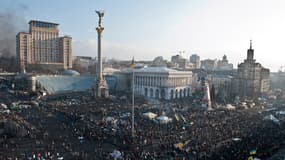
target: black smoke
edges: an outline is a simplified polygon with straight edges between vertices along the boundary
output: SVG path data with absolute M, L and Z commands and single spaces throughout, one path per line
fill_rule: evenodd
M 27 22 L 24 16 L 24 12 L 29 8 L 25 5 L 23 4 L 19 4 L 14 8 L 0 11 L 0 57 L 15 57 L 16 55 L 16 36 L 18 32 L 23 31 L 27 31 Z
M 26 20 L 24 14 L 28 9 L 28 7 L 24 4 L 16 4 L 13 7 L 5 10 L 0 10 L 0 72 L 6 71 L 9 72 L 13 72 L 17 71 L 16 50 L 16 36 L 18 32 L 27 31 L 28 25 Z

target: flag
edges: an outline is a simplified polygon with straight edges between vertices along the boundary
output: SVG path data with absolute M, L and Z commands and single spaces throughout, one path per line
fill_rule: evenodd
M 130 68 L 134 69 L 135 65 L 134 57 L 133 56 L 132 61 L 130 65 Z
M 182 116 L 184 115 L 180 115 L 181 119 L 185 122 L 186 122 L 186 119 Z
M 178 122 L 179 120 L 179 116 L 178 118 L 177 114 L 175 114 L 175 117 Z
M 188 144 L 190 141 L 191 140 L 188 140 L 184 142 L 184 146 Z

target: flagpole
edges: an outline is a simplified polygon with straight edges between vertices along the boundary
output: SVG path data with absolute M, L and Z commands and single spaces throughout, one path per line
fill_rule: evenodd
M 132 88 L 132 125 L 131 123 L 132 127 L 132 129 L 131 127 L 132 131 L 132 136 L 133 138 L 135 133 L 134 124 L 134 68 L 133 66 L 132 73 L 132 85 L 133 83 Z

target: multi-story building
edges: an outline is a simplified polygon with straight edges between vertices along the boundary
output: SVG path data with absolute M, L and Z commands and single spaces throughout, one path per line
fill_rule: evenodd
M 215 88 L 215 93 L 211 93 L 216 95 L 213 95 L 213 97 L 217 97 L 215 96 L 218 95 L 218 98 L 230 98 L 232 96 L 233 92 L 233 83 L 234 77 L 230 75 L 226 74 L 210 74 L 206 77 L 209 84 L 210 86 Z
M 142 96 L 148 99 L 165 100 L 178 99 L 189 98 L 192 94 L 193 82 L 192 71 L 180 71 L 172 69 L 165 67 L 144 67 L 142 68 L 134 69 L 134 90 L 135 95 Z M 114 75 L 117 79 L 119 85 L 117 87 L 117 91 L 126 91 L 132 89 L 132 85 L 133 75 L 132 77 L 133 70 L 127 68 L 126 70 L 114 73 Z
M 238 72 L 237 76 L 238 84 L 238 93 L 241 98 L 254 98 L 260 96 L 260 95 L 268 92 L 270 88 L 270 70 L 266 68 L 263 67 L 260 63 L 256 63 L 256 61 L 254 58 L 254 51 L 252 48 L 252 43 L 250 43 L 250 49 L 248 49 L 247 54 L 247 59 L 244 60 L 244 62 L 238 65 Z
M 190 65 L 188 60 L 184 58 L 180 55 L 176 55 L 171 57 L 171 62 L 175 64 L 173 65 L 177 68 L 181 68 L 183 69 L 190 68 Z
M 162 58 L 164 57 L 161 56 L 159 56 L 155 58 L 152 63 L 151 66 L 167 66 L 167 61 Z
M 78 66 L 84 68 L 86 70 L 88 70 L 89 66 L 91 66 L 95 64 L 96 64 L 96 59 L 88 56 L 75 56 L 73 62 L 73 67 Z
M 228 71 L 233 70 L 233 64 L 229 63 L 227 59 L 227 57 L 228 56 L 224 55 L 221 61 L 220 59 L 217 63 L 217 70 L 220 71 Z
M 135 94 L 144 96 L 149 98 L 158 99 L 163 99 L 167 100 L 174 99 L 179 99 L 188 97 L 192 95 L 192 72 L 190 71 L 179 71 L 172 69 L 171 69 L 164 67 L 148 67 L 140 69 L 134 71 L 135 83 Z
M 200 60 L 200 56 L 196 55 L 198 54 L 194 54 L 190 56 L 190 63 L 194 64 L 193 65 L 193 68 L 196 69 L 200 68 L 201 64 Z
M 278 70 L 280 71 L 276 73 L 272 73 L 270 74 L 271 84 L 272 89 L 280 89 L 284 91 L 285 91 L 285 72 L 281 70 Z
M 24 66 L 31 62 L 31 56 L 30 58 L 31 50 L 31 38 L 29 33 L 19 32 L 16 38 L 16 44 L 17 60 L 19 69 L 20 69 L 24 70 Z
M 201 63 L 201 68 L 208 71 L 212 71 L 216 70 L 217 66 L 217 61 L 215 58 L 214 60 L 210 59 L 205 59 L 207 60 L 202 60 Z
M 25 70 L 23 69 L 31 70 L 46 69 L 55 70 L 72 68 L 72 38 L 68 36 L 59 37 L 59 31 L 58 26 L 59 24 L 48 22 L 39 21 L 31 20 L 29 23 L 29 33 L 23 32 L 19 32 L 16 37 L 17 46 L 16 44 L 17 52 L 17 56 L 18 66 L 20 70 Z

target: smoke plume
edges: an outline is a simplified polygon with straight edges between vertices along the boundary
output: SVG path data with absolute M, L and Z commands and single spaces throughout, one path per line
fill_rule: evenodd
M 0 11 L 0 57 L 15 57 L 16 53 L 16 36 L 18 32 L 22 31 L 26 31 L 27 22 L 26 21 L 24 17 L 25 16 L 19 15 L 23 12 L 22 11 L 27 9 L 27 7 L 22 5 L 20 5 L 16 8 L 17 12 L 12 9 L 11 9 L 4 11 Z

